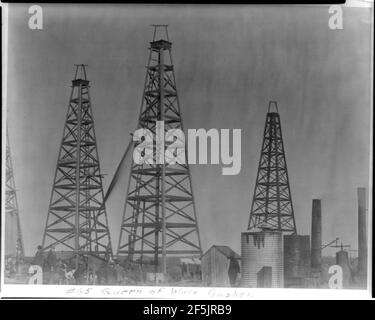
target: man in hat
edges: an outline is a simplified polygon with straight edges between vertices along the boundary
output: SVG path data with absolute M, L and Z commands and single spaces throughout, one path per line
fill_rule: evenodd
M 234 254 L 232 253 L 229 258 L 230 259 L 228 273 L 230 283 L 231 287 L 234 287 L 236 283 L 238 273 L 240 273 L 240 267 L 238 262 Z
M 54 246 L 52 246 L 49 251 L 47 255 L 47 267 L 49 272 L 55 272 L 57 265 L 57 258 Z
M 33 261 L 33 265 L 39 265 L 42 269 L 44 265 L 44 256 L 42 248 L 43 247 L 39 245 L 37 248 L 37 251 L 34 257 Z

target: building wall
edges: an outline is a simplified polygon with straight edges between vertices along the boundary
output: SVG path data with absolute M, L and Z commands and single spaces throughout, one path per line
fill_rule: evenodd
M 282 234 L 279 232 L 264 231 L 255 233 L 249 232 L 243 232 L 241 235 L 241 258 L 242 263 L 241 267 L 242 273 L 242 286 L 247 287 L 257 287 L 257 273 L 264 267 L 272 267 L 272 287 L 278 288 L 284 286 L 283 279 L 283 241 Z
M 202 258 L 202 263 L 201 261 L 202 269 L 202 279 L 205 285 L 209 286 L 218 287 L 228 287 L 230 286 L 228 274 L 229 262 L 228 258 L 218 250 L 214 247 L 208 251 Z
M 284 235 L 284 281 L 286 287 L 294 286 L 298 286 L 302 285 L 304 279 L 309 277 L 310 273 L 310 236 L 306 235 Z

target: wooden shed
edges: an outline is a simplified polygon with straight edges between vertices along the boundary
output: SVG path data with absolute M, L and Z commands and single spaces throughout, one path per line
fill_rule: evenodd
M 227 246 L 218 245 L 214 245 L 204 253 L 201 258 L 202 276 L 203 285 L 207 286 L 218 287 L 230 287 L 228 272 L 229 266 L 229 258 L 233 255 L 236 259 L 240 260 L 242 258 L 237 253 Z

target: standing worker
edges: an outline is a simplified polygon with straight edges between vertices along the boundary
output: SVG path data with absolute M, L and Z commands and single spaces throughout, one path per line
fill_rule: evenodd
M 115 264 L 114 268 L 116 273 L 116 281 L 117 285 L 121 285 L 123 284 L 124 276 L 124 270 L 122 266 L 120 264 L 118 260 L 115 260 Z
M 49 283 L 52 284 L 58 282 L 57 263 L 57 258 L 54 245 L 52 246 L 49 251 L 47 255 L 46 264 L 46 272 L 48 272 L 49 278 Z
M 238 262 L 234 255 L 235 254 L 231 254 L 230 258 L 228 273 L 230 283 L 231 287 L 234 287 L 236 283 L 237 278 L 237 274 L 240 273 L 240 267 Z
M 49 251 L 47 255 L 47 267 L 49 272 L 54 272 L 56 271 L 57 263 L 57 258 L 55 250 L 56 249 L 52 246 Z
M 32 263 L 34 264 L 32 265 L 39 265 L 42 269 L 44 265 L 44 256 L 42 248 L 43 247 L 39 245 L 37 248 L 37 251 L 35 255 Z

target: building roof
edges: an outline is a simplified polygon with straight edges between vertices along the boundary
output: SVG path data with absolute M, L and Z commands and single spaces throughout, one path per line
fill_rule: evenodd
M 214 249 L 216 249 L 228 258 L 230 258 L 233 254 L 236 259 L 241 259 L 241 256 L 238 254 L 233 250 L 229 247 L 224 245 L 212 245 L 202 256 L 206 255 L 208 252 Z
M 196 265 L 200 265 L 201 263 L 199 259 L 198 258 L 194 258 L 195 257 L 191 258 L 180 258 L 181 263 L 192 264 Z

